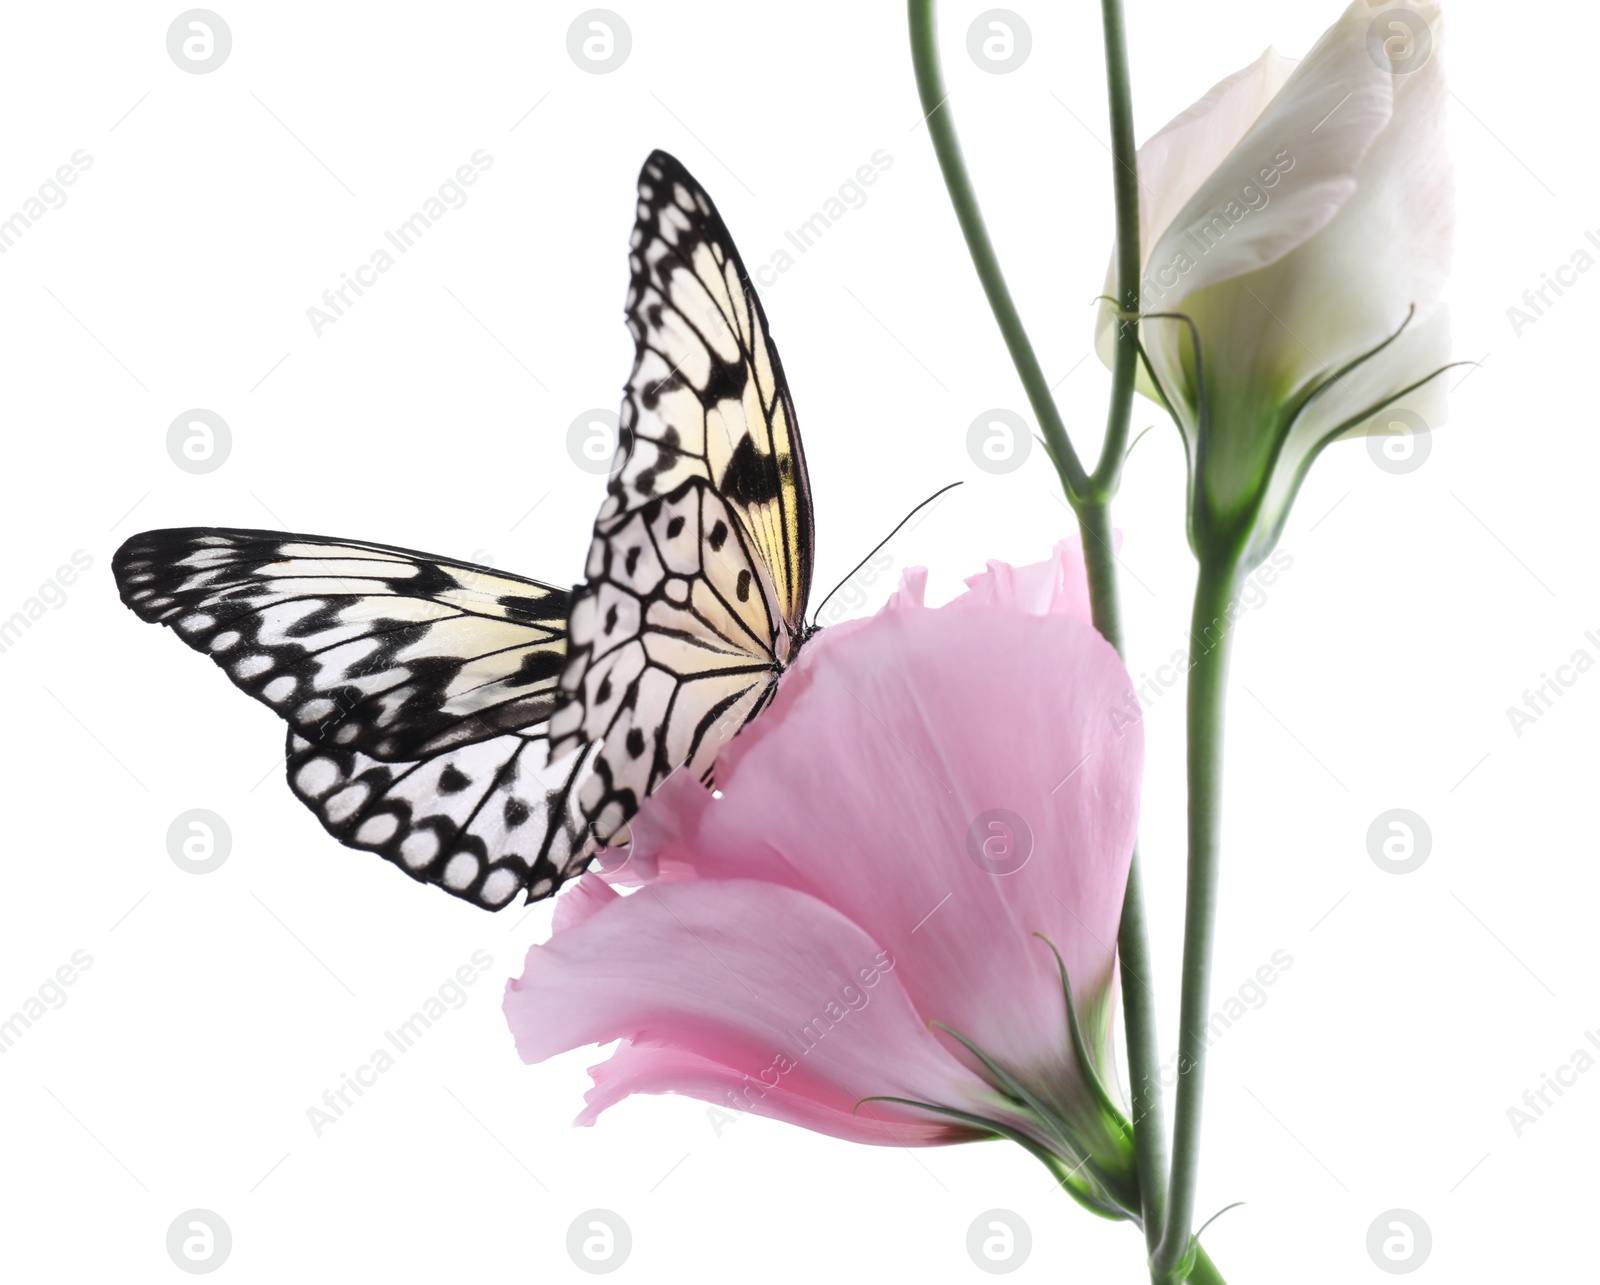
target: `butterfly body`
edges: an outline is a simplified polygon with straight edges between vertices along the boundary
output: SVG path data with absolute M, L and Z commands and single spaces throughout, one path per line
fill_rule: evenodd
M 340 843 L 380 854 L 414 877 L 493 910 L 522 890 L 536 900 L 582 872 L 600 848 L 625 842 L 638 807 L 678 769 L 709 783 L 719 748 L 763 710 L 814 628 L 804 620 L 812 573 L 813 522 L 809 483 L 790 394 L 761 306 L 727 229 L 708 196 L 675 158 L 655 151 L 640 171 L 626 316 L 637 347 L 620 417 L 619 452 L 591 539 L 583 583 L 570 592 L 483 566 L 368 542 L 223 527 L 145 531 L 126 542 L 112 560 L 123 601 L 144 620 L 166 625 L 288 724 L 286 763 L 290 788 Z

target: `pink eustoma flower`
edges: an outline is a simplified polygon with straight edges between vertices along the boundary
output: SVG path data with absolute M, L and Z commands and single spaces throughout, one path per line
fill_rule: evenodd
M 594 1068 L 583 1125 L 629 1094 L 677 1092 L 858 1142 L 930 1145 L 998 1135 L 1012 1137 L 1060 1172 L 1074 1195 L 1117 1217 L 1139 1207 L 1127 1126 L 1111 1099 L 1114 944 L 1135 831 L 1143 754 L 1142 727 L 1123 664 L 1090 623 L 1082 555 L 1064 543 L 1048 562 L 1020 568 L 994 563 L 948 606 L 923 606 L 924 570 L 912 570 L 876 617 L 827 629 L 807 644 L 770 707 L 723 752 L 716 795 L 680 772 L 640 812 L 628 865 L 606 878 L 591 872 L 562 897 L 551 941 L 530 950 L 524 975 L 509 984 L 504 1007 L 522 1057 L 532 1063 L 585 1044 L 622 1041 L 609 1060 Z M 612 884 L 643 881 L 627 894 Z

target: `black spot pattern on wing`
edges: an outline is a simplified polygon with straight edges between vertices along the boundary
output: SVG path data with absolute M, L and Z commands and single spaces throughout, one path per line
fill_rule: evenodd
M 621 842 L 640 803 L 679 767 L 709 781 L 718 750 L 771 699 L 779 675 L 802 635 L 812 569 L 813 518 L 807 473 L 793 406 L 767 320 L 726 226 L 705 191 L 674 158 L 658 150 L 641 169 L 626 315 L 637 349 L 622 408 L 618 458 L 595 529 L 584 584 L 576 590 L 569 619 L 569 653 L 549 731 L 557 755 L 600 742 L 591 774 L 575 792 L 594 844 Z
M 577 789 L 577 804 L 597 844 L 619 842 L 642 801 L 679 767 L 706 776 L 720 748 L 770 699 L 788 651 L 788 636 L 769 577 L 752 556 L 750 541 L 722 498 L 702 478 L 692 478 L 645 507 L 599 521 L 587 564 L 588 582 L 576 594 L 569 624 L 569 661 L 560 683 L 565 698 L 551 720 L 552 753 L 560 755 L 600 742 L 590 775 Z
M 808 476 L 790 394 L 762 307 L 724 222 L 706 192 L 674 157 L 656 150 L 643 166 L 630 258 L 631 276 L 626 312 L 637 350 L 621 413 L 621 447 L 600 518 L 608 519 L 677 489 L 692 476 L 706 479 L 724 498 L 749 537 L 753 557 L 769 569 L 781 615 L 794 633 L 801 627 L 812 569 L 813 519 Z
M 744 509 L 774 501 L 779 497 L 781 489 L 781 477 L 778 469 L 771 466 L 771 462 L 759 455 L 751 438 L 744 436 L 735 447 L 722 480 L 722 492 L 737 508 Z
M 353 750 L 311 743 L 290 730 L 286 765 L 291 790 L 315 813 L 327 831 L 346 846 L 377 853 L 413 877 L 489 909 L 501 908 L 525 887 L 529 901 L 548 896 L 587 865 L 588 854 L 582 850 L 583 820 L 577 811 L 572 786 L 585 774 L 592 751 L 583 751 L 565 763 L 551 763 L 546 739 L 512 733 L 453 749 L 417 763 L 383 762 Z
M 556 681 L 565 663 L 566 592 L 482 567 L 382 545 L 256 530 L 187 528 L 146 532 L 132 537 L 114 554 L 113 569 L 124 602 L 145 620 L 168 625 L 191 647 L 210 656 L 237 686 L 276 711 L 307 740 L 361 751 L 380 759 L 408 760 L 546 722 L 554 706 Z

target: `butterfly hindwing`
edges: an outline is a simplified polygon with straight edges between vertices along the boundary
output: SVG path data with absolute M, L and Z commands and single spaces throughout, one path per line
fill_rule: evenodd
M 185 528 L 141 533 L 118 549 L 112 564 L 125 603 L 145 620 L 168 625 L 192 648 L 209 655 L 237 686 L 279 713 L 301 736 L 391 760 L 410 760 L 548 720 L 565 656 L 566 592 L 483 567 L 376 544 L 256 530 Z
M 788 637 L 770 579 L 729 505 L 702 478 L 690 477 L 673 492 L 597 523 L 587 566 L 588 582 L 575 599 L 569 625 L 569 661 L 561 686 L 570 696 L 550 720 L 554 755 L 599 741 L 592 774 L 580 785 L 577 798 L 597 843 L 611 843 L 647 796 L 680 766 L 700 777 L 709 772 L 718 751 L 763 704 L 779 672 L 773 640 Z
M 631 278 L 626 315 L 637 349 L 621 412 L 621 466 L 614 472 L 602 520 L 675 490 L 691 476 L 706 479 L 740 519 L 775 587 L 782 617 L 798 631 L 809 593 L 813 551 L 813 518 L 809 482 L 793 405 L 763 309 L 724 222 L 702 187 L 674 157 L 656 150 L 646 162 L 639 177 L 637 218 L 630 249 Z
M 291 729 L 288 740 L 288 778 L 292 792 L 316 814 L 326 830 L 346 846 L 378 853 L 416 878 L 494 910 L 525 887 L 530 901 L 547 896 L 586 865 L 583 818 L 577 813 L 572 784 L 588 772 L 592 751 L 583 751 L 551 769 L 548 738 L 512 733 L 456 747 L 415 763 L 381 762 L 357 751 L 309 742 Z

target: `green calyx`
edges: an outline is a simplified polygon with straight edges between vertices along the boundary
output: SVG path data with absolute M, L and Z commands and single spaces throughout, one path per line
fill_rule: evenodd
M 1042 934 L 1036 934 L 1049 946 L 1057 961 L 1065 999 L 1071 1052 L 1090 1099 L 1072 1120 L 970 1039 L 942 1022 L 932 1021 L 928 1025 L 959 1043 L 980 1064 L 1009 1120 L 999 1120 L 959 1109 L 886 1095 L 864 1098 L 856 1105 L 879 1101 L 915 1108 L 967 1125 L 990 1137 L 1010 1139 L 1043 1162 L 1066 1193 L 1095 1215 L 1114 1220 L 1126 1220 L 1142 1226 L 1133 1126 L 1108 1093 L 1082 1031 L 1061 953 Z
M 1189 461 L 1189 536 L 1192 549 L 1202 562 L 1233 567 L 1247 574 L 1275 547 L 1293 502 L 1312 463 L 1328 445 L 1445 372 L 1467 362 L 1448 363 L 1356 412 L 1313 439 L 1297 440 L 1296 430 L 1306 413 L 1346 377 L 1392 346 L 1408 328 L 1417 313 L 1414 304 L 1396 329 L 1383 340 L 1305 388 L 1262 409 L 1260 425 L 1228 424 L 1223 431 L 1243 434 L 1254 440 L 1222 442 L 1212 421 L 1199 326 L 1189 314 L 1179 312 L 1117 313 L 1122 324 L 1161 320 L 1182 323 L 1190 340 L 1184 356 L 1187 381 L 1195 390 L 1194 404 L 1180 406 L 1158 377 L 1142 341 L 1136 338 L 1142 367 L 1161 404 L 1179 427 Z M 1279 471 L 1287 471 L 1283 485 L 1273 486 Z
M 1167 1285 L 1225 1285 L 1220 1274 L 1201 1245 L 1200 1237 L 1208 1227 L 1224 1214 L 1244 1203 L 1240 1201 L 1226 1206 L 1215 1214 L 1190 1236 L 1185 1254 L 1173 1272 L 1164 1279 Z

